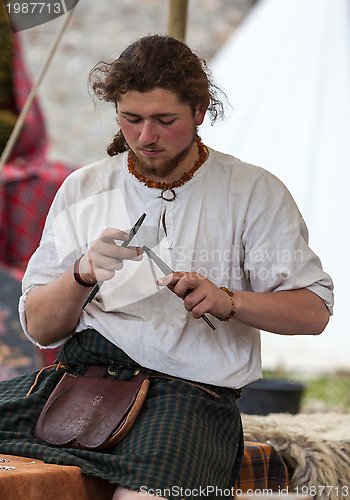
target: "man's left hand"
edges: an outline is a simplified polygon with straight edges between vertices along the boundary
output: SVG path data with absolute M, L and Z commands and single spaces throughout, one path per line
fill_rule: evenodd
M 204 313 L 209 313 L 218 318 L 224 319 L 228 317 L 231 311 L 232 305 L 231 299 L 226 293 L 205 277 L 195 272 L 175 272 L 165 277 L 158 280 L 157 282 L 159 286 L 166 286 L 178 296 L 184 300 L 184 306 L 186 310 L 192 312 L 192 316 L 196 319 L 200 318 Z

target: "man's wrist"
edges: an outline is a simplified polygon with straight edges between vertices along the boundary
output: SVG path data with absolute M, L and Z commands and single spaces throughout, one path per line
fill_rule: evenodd
M 230 298 L 231 302 L 231 310 L 230 312 L 226 318 L 222 318 L 224 319 L 222 320 L 227 322 L 234 317 L 236 310 L 236 306 L 234 296 L 234 292 L 230 291 L 228 288 L 224 287 L 220 287 L 220 289 L 224 291 Z
M 96 280 L 91 281 L 87 281 L 85 277 L 81 275 L 80 269 L 80 265 L 81 261 L 85 254 L 83 254 L 75 261 L 73 269 L 73 275 L 76 282 L 80 285 L 86 287 L 92 287 L 96 284 Z

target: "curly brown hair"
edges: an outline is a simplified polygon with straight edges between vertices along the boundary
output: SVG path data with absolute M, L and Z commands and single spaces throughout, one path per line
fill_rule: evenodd
M 224 105 L 218 96 L 219 92 L 226 98 L 225 94 L 214 84 L 209 70 L 205 61 L 199 57 L 184 43 L 167 35 L 149 35 L 138 40 L 125 49 L 117 59 L 111 63 L 101 61 L 91 71 L 89 77 L 89 84 L 98 99 L 113 103 L 116 109 L 121 96 L 129 90 L 134 90 L 140 92 L 147 92 L 157 88 L 161 88 L 172 91 L 176 94 L 181 102 L 188 103 L 194 113 L 198 106 L 203 104 L 207 106 L 212 123 L 219 117 L 224 117 Z M 120 130 L 107 150 L 108 154 L 112 156 L 128 149 L 128 147 L 121 130 Z

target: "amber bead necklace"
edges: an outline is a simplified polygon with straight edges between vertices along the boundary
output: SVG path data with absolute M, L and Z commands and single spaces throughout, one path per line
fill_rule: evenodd
M 174 201 L 176 194 L 174 189 L 183 185 L 191 179 L 196 171 L 201 167 L 206 160 L 208 156 L 208 150 L 197 136 L 196 140 L 198 147 L 199 153 L 199 157 L 192 168 L 187 172 L 184 173 L 180 179 L 170 183 L 158 182 L 152 180 L 144 176 L 137 170 L 133 161 L 129 153 L 128 162 L 128 166 L 129 172 L 137 178 L 141 182 L 150 188 L 156 188 L 162 190 L 160 197 L 166 201 Z M 164 196 L 168 190 L 171 195 L 170 199 Z

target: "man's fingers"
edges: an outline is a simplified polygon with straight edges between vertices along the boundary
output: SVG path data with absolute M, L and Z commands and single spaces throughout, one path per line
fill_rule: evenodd
M 218 308 L 218 302 L 222 301 L 221 292 L 213 283 L 203 276 L 197 273 L 175 272 L 159 279 L 157 283 L 161 286 L 166 286 L 176 294 L 176 295 L 184 300 L 184 306 L 187 311 L 192 313 L 192 315 L 196 320 L 204 314 L 208 312 L 215 312 Z
M 174 273 L 170 274 L 157 280 L 157 284 L 160 286 L 167 286 L 170 284 L 172 284 L 173 280 Z M 178 280 L 174 281 L 177 282 Z
M 140 247 L 123 247 L 116 245 L 108 245 L 109 248 L 104 247 L 101 251 L 101 255 L 112 258 L 122 260 L 142 260 L 143 256 Z
M 80 266 L 81 276 L 86 278 L 86 281 L 92 280 L 105 281 L 113 278 L 115 272 L 123 269 L 123 260 L 130 260 L 137 261 L 142 260 L 143 257 L 141 248 L 134 246 L 123 246 L 115 241 L 129 241 L 129 235 L 123 231 L 113 228 L 105 228 L 102 232 L 97 240 L 95 241 L 82 261 Z
M 180 272 L 175 272 L 168 275 L 163 278 L 161 278 L 157 281 L 158 285 L 162 286 L 166 286 L 178 296 L 184 299 L 190 294 L 198 289 L 198 287 L 204 282 L 202 281 L 206 279 L 196 273 Z
M 102 232 L 99 237 L 100 240 L 105 242 L 108 243 L 112 243 L 116 240 L 117 241 L 127 241 L 129 238 L 129 234 L 121 230 L 114 228 L 107 228 L 102 231 Z
M 161 278 L 157 281 L 158 285 L 163 286 L 168 286 L 169 289 L 175 293 L 180 297 L 184 298 L 184 294 L 185 294 L 188 288 L 185 281 L 182 281 L 188 273 L 180 272 L 175 272 L 168 275 L 163 278 Z
M 139 247 L 132 247 L 128 248 L 116 246 L 115 248 L 103 248 L 101 252 L 96 252 L 96 255 L 92 254 L 91 262 L 95 272 L 99 269 L 112 270 L 120 270 L 123 266 L 123 260 L 130 260 L 137 261 L 142 260 L 143 256 L 141 251 Z

